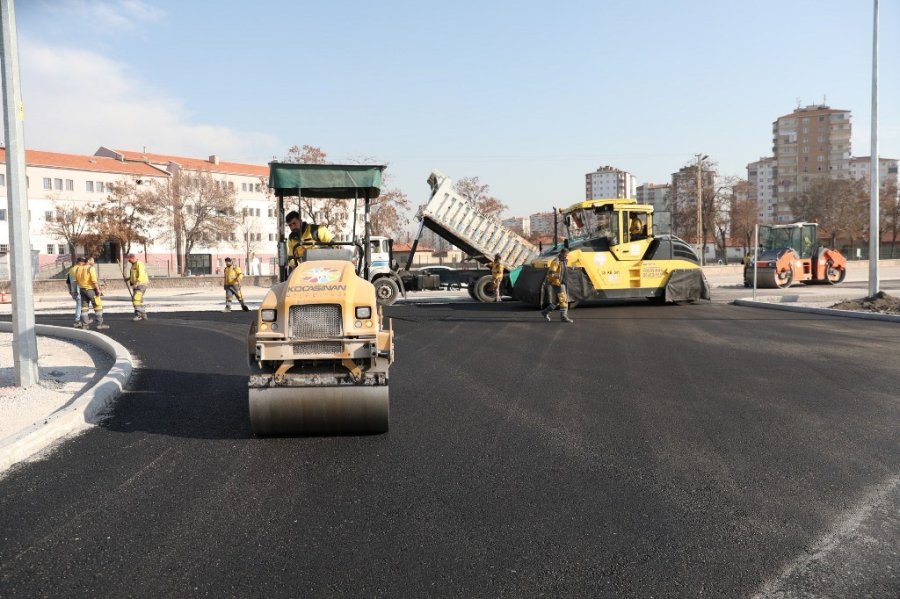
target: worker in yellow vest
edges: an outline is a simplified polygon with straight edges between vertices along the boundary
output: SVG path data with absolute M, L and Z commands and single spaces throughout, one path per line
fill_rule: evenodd
M 233 265 L 233 260 L 229 257 L 225 258 L 224 281 L 224 287 L 226 294 L 226 302 L 225 311 L 230 313 L 232 297 L 236 298 L 244 311 L 249 311 L 249 307 L 245 304 L 241 290 L 241 283 L 243 276 L 243 272 L 237 265 Z
M 132 302 L 135 315 L 133 319 L 134 322 L 147 320 L 146 308 L 143 302 L 143 298 L 149 283 L 149 278 L 147 272 L 146 265 L 138 259 L 134 253 L 129 253 L 127 259 L 130 264 L 129 281 L 132 291 Z
M 499 253 L 495 255 L 494 261 L 490 265 L 492 280 L 492 284 L 494 292 L 494 302 L 500 302 L 501 298 L 500 294 L 502 281 L 504 273 L 504 267 L 501 260 L 501 256 Z
M 81 316 L 83 328 L 89 328 L 89 310 L 93 309 L 97 325 L 96 329 L 100 330 L 110 328 L 103 321 L 103 315 L 102 292 L 100 288 L 93 257 L 88 257 L 84 265 L 76 268 L 75 276 L 80 290 L 80 294 L 82 302 L 82 309 Z
M 73 265 L 68 269 L 66 279 L 68 291 L 75 302 L 75 309 L 74 322 L 73 326 L 76 328 L 82 328 L 81 318 L 82 310 L 80 291 L 77 281 L 77 270 L 86 264 L 86 260 L 83 256 L 79 256 Z
M 293 210 L 287 214 L 285 221 L 290 230 L 288 241 L 288 251 L 289 265 L 294 268 L 302 259 L 307 249 L 311 249 L 331 242 L 334 236 L 326 227 L 306 222 L 301 220 L 299 212 Z
M 564 248 L 559 253 L 558 258 L 549 263 L 545 282 L 549 293 L 548 305 L 541 311 L 542 315 L 548 322 L 551 320 L 550 313 L 559 307 L 561 321 L 565 323 L 571 323 L 574 321 L 568 317 L 568 299 L 567 294 L 568 272 L 567 262 L 568 250 Z

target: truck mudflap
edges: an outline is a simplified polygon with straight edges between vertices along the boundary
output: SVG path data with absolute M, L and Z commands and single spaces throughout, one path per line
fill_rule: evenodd
M 672 271 L 665 287 L 665 301 L 669 302 L 686 301 L 695 301 L 701 299 L 710 300 L 710 291 L 709 284 L 702 270 L 698 268 L 693 269 L 681 269 Z
M 513 298 L 539 308 L 547 304 L 547 292 L 544 285 L 547 269 L 533 267 L 525 264 L 519 271 L 513 287 Z M 580 302 L 595 297 L 595 289 L 582 268 L 568 268 L 567 292 L 569 304 Z

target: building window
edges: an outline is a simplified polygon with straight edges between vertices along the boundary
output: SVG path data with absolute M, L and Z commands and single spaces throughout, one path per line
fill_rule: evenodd
M 0 254 L 3 254 L 8 253 L 9 249 L 7 244 L 0 244 Z
M 63 255 L 67 253 L 67 246 L 64 244 L 59 244 L 58 247 L 58 254 Z
M 0 186 L 5 186 L 5 174 L 0 174 Z
M 256 192 L 260 192 L 261 190 L 261 185 L 257 183 L 255 186 L 255 190 Z
M 93 192 L 94 190 L 94 185 L 93 181 L 86 181 L 86 191 L 89 192 Z
M 63 187 L 63 180 L 60 178 L 55 178 L 54 181 L 54 189 L 58 191 L 62 191 Z
M 275 234 L 269 233 L 271 234 L 268 234 L 269 241 L 271 242 L 275 241 Z
M 6 221 L 7 219 L 7 210 L 5 209 L 0 209 L 0 221 Z
M 74 180 L 70 179 L 66 179 L 66 190 L 69 191 L 74 191 Z
M 52 211 L 45 211 L 45 221 L 50 222 L 51 222 L 55 219 L 53 217 L 54 215 Z
M 101 193 L 105 192 L 105 183 L 103 182 L 98 182 L 96 183 L 97 187 L 97 192 Z
M 51 190 L 52 188 L 52 183 L 51 178 L 47 177 L 43 177 L 43 189 L 46 190 Z
M 47 254 L 52 255 L 54 254 L 55 245 L 53 244 L 47 244 L 46 248 L 47 250 Z

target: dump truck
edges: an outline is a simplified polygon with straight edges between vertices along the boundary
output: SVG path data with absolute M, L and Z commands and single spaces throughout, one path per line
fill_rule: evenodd
M 759 225 L 759 247 L 754 256 L 745 262 L 743 281 L 745 287 L 752 287 L 755 279 L 757 288 L 786 288 L 797 282 L 808 284 L 840 284 L 846 276 L 847 260 L 839 251 L 824 246 L 820 241 L 817 223 L 799 222 L 785 225 Z
M 441 286 L 440 276 L 422 273 L 400 268 L 393 256 L 393 239 L 382 236 L 371 236 L 369 242 L 371 257 L 371 267 L 369 273 L 369 279 L 375 287 L 377 300 L 380 305 L 393 305 L 400 296 L 407 297 L 407 292 L 415 291 L 439 290 Z
M 376 299 L 376 288 L 370 281 L 371 249 L 368 225 L 371 200 L 379 196 L 384 166 L 299 164 L 271 162 L 269 184 L 277 200 L 279 267 L 279 281 L 267 291 L 249 331 L 247 345 L 249 366 L 248 393 L 251 427 L 257 435 L 358 433 L 383 433 L 389 429 L 389 368 L 394 359 L 393 333 L 389 321 L 386 326 Z M 303 256 L 288 256 L 284 227 L 285 202 L 295 197 L 318 198 L 364 201 L 365 231 L 362 242 L 335 243 L 325 248 L 306 250 Z
M 638 204 L 634 198 L 615 198 L 611 199 L 593 199 L 579 202 L 561 211 L 567 234 L 562 246 L 568 248 L 569 278 L 567 292 L 570 309 L 586 300 L 611 300 L 644 299 L 659 303 L 710 299 L 709 285 L 701 268 L 699 258 L 693 248 L 683 240 L 656 227 L 653 206 Z M 509 277 L 513 286 L 513 297 L 540 308 L 547 302 L 545 280 L 548 266 L 557 256 L 561 247 L 550 248 L 527 264 L 511 272 Z
M 433 170 L 427 179 L 431 192 L 429 200 L 417 210 L 416 219 L 420 221 L 419 229 L 413 244 L 405 270 L 409 270 L 423 230 L 427 228 L 460 249 L 477 262 L 486 265 L 498 254 L 507 270 L 511 270 L 537 257 L 539 253 L 538 247 L 505 226 L 496 218 L 485 214 L 453 189 L 453 181 L 439 170 Z M 469 273 L 465 283 L 472 298 L 485 302 L 493 300 L 493 293 L 488 290 L 491 280 L 489 272 L 481 270 Z M 505 278 L 501 292 L 508 296 L 513 290 Z

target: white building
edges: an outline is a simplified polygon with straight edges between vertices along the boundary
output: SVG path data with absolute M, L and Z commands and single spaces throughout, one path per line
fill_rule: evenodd
M 585 174 L 585 199 L 606 198 L 634 198 L 636 194 L 636 181 L 634 175 L 610 166 L 601 166 L 594 172 Z
M 221 185 L 234 190 L 240 220 L 233 230 L 221 232 L 216 240 L 194 247 L 186 262 L 193 274 L 213 274 L 224 267 L 224 257 L 231 257 L 243 267 L 254 257 L 260 260 L 263 274 L 271 272 L 276 253 L 278 227 L 284 225 L 276 220 L 274 199 L 268 189 L 268 166 L 225 162 L 214 155 L 204 159 L 101 148 L 93 155 L 79 155 L 27 150 L 25 155 L 31 249 L 38 252 L 38 261 L 42 274 L 52 275 L 72 260 L 65 240 L 52 234 L 50 224 L 59 209 L 69 206 L 85 206 L 103 203 L 108 197 L 110 184 L 127 181 L 149 186 L 163 185 L 178 171 L 206 173 Z M 160 222 L 150 236 L 152 241 L 139 250 L 153 276 L 176 274 L 176 258 L 168 223 Z M 5 174 L 0 174 L 0 255 L 9 251 L 9 208 L 7 199 Z M 100 250 L 99 263 L 120 261 L 121 248 L 109 241 Z M 351 236 L 352 203 L 348 203 L 344 228 L 332 228 L 338 240 L 349 240 Z M 320 201 L 301 210 L 305 218 L 321 216 L 323 206 Z M 363 210 L 361 206 L 356 225 L 361 228 Z M 5 151 L 0 147 L 0 159 L 5 165 Z M 298 206 L 285 206 L 289 210 Z
M 898 180 L 898 159 L 882 158 L 879 158 L 879 188 L 883 187 L 890 182 L 896 184 Z M 864 179 L 869 180 L 871 167 L 871 157 L 868 156 L 864 157 L 856 157 L 852 158 L 849 165 L 850 177 L 853 179 Z
M 777 163 L 775 157 L 762 157 L 759 161 L 747 164 L 747 180 L 749 184 L 748 198 L 755 202 L 757 207 L 757 216 L 760 223 L 770 224 L 775 222 L 776 210 L 776 185 Z

